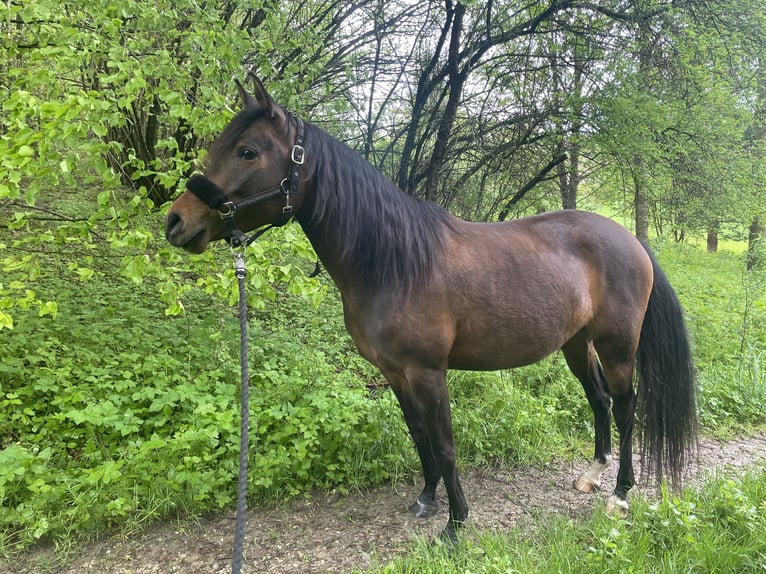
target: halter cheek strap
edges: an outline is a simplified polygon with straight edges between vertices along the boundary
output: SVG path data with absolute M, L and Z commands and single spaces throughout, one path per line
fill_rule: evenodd
M 290 160 L 287 177 L 282 180 L 279 185 L 237 202 L 231 201 L 217 185 L 204 175 L 194 175 L 187 181 L 186 188 L 212 209 L 217 210 L 230 236 L 226 239 L 232 247 L 237 247 L 249 245 L 269 229 L 285 225 L 293 216 L 292 196 L 297 195 L 300 178 L 300 170 L 305 160 L 304 137 L 304 124 L 300 118 L 295 118 L 298 127 L 294 144 L 291 151 Z M 279 221 L 257 230 L 248 237 L 234 224 L 234 217 L 238 211 L 258 205 L 281 195 L 285 196 L 285 204 L 282 209 L 282 214 Z

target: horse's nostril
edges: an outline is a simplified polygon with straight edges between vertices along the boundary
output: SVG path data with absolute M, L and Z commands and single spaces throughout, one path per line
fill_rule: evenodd
M 176 228 L 182 227 L 182 219 L 180 215 L 176 212 L 172 212 L 167 215 L 165 233 L 166 239 L 170 240 L 171 236 Z

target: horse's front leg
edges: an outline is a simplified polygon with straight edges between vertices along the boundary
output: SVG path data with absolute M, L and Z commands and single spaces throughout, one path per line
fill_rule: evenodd
M 441 478 L 441 470 L 435 460 L 429 438 L 424 426 L 422 417 L 409 394 L 405 390 L 405 386 L 401 384 L 395 384 L 394 381 L 403 382 L 403 379 L 391 377 L 389 380 L 403 412 L 404 418 L 419 455 L 423 471 L 425 484 L 422 492 L 409 507 L 410 512 L 420 518 L 429 518 L 435 515 L 439 509 L 435 494 L 438 483 Z
M 446 370 L 441 370 L 422 368 L 409 368 L 406 374 L 417 410 L 422 418 L 424 431 L 428 437 L 434 462 L 444 481 L 449 501 L 449 520 L 441 536 L 443 540 L 452 543 L 457 543 L 457 531 L 468 517 L 468 505 L 458 475 L 449 397 L 446 381 Z
M 458 476 L 449 398 L 446 382 L 446 371 L 416 367 L 408 367 L 402 375 L 389 378 L 402 407 L 423 464 L 425 483 L 424 490 L 410 509 L 419 516 L 432 516 L 436 510 L 435 490 L 440 478 L 443 478 L 449 501 L 449 520 L 441 536 L 443 540 L 453 543 L 457 541 L 456 532 L 468 516 L 468 505 Z

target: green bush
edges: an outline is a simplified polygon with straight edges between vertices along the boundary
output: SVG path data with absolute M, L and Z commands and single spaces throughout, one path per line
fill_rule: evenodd
M 700 417 L 703 428 L 708 432 L 724 436 L 729 436 L 764 424 L 764 404 L 766 404 L 766 351 L 749 346 L 743 354 L 724 361 L 716 361 L 703 370 L 699 375 Z
M 184 276 L 191 291 L 180 291 L 186 313 L 169 317 L 151 279 L 115 273 L 113 260 L 93 257 L 84 276 L 50 256 L 35 277 L 38 297 L 57 300 L 57 316 L 41 315 L 36 307 L 16 316 L 15 329 L 3 331 L 0 364 L 0 552 L 8 554 L 43 538 L 64 545 L 115 527 L 132 529 L 146 522 L 173 515 L 193 515 L 234 504 L 239 434 L 237 323 L 230 270 L 220 270 L 211 258 L 213 280 L 173 268 L 167 272 Z M 317 489 L 346 489 L 381 483 L 419 472 L 418 460 L 392 393 L 386 391 L 381 374 L 359 357 L 344 329 L 340 299 L 330 287 L 309 291 L 289 258 L 280 257 L 278 242 L 262 243 L 252 252 L 250 337 L 251 411 L 249 492 L 252 502 L 281 500 Z M 554 457 L 590 456 L 593 437 L 592 414 L 578 381 L 570 374 L 560 353 L 535 365 L 500 373 L 451 372 L 448 376 L 460 468 L 542 462 Z M 764 424 L 764 346 L 758 336 L 739 354 L 739 327 L 742 323 L 738 259 L 663 245 L 657 250 L 687 310 L 700 376 L 700 417 L 705 431 L 723 435 Z M 763 321 L 763 297 L 755 297 L 749 321 Z M 280 230 L 289 241 L 297 229 Z M 301 293 L 320 295 L 311 303 Z M 215 287 L 223 283 L 229 286 L 223 293 Z M 714 293 L 732 293 L 725 299 Z
M 545 463 L 554 457 L 569 457 L 585 448 L 588 452 L 592 449 L 593 431 L 593 416 L 580 384 L 568 370 L 562 357 L 557 354 L 537 365 L 505 372 L 450 372 L 448 380 L 453 405 L 452 410 L 457 450 L 462 467 Z
M 60 311 L 56 319 L 22 315 L 3 345 L 0 369 L 0 503 L 0 546 L 6 552 L 24 547 L 44 536 L 56 541 L 75 532 L 79 538 L 122 524 L 135 524 L 171 514 L 195 513 L 232 504 L 235 493 L 239 442 L 238 365 L 235 318 L 211 298 L 200 302 L 183 318 L 166 318 L 160 302 L 151 303 L 150 291 L 114 280 L 108 285 L 94 282 L 58 292 Z M 348 489 L 360 484 L 373 484 L 414 469 L 414 461 L 395 401 L 389 393 L 374 399 L 360 380 L 335 362 L 342 350 L 331 344 L 323 346 L 310 334 L 302 340 L 288 332 L 266 334 L 256 329 L 250 345 L 252 366 L 250 495 L 254 500 L 281 499 L 318 488 Z M 337 345 L 348 346 L 347 340 L 339 337 Z

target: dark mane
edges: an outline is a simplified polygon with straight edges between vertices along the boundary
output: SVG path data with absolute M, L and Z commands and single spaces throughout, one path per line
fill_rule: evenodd
M 304 223 L 311 228 L 323 227 L 341 249 L 341 260 L 358 277 L 370 285 L 392 288 L 398 286 L 406 289 L 422 283 L 431 273 L 443 250 L 445 238 L 444 227 L 450 224 L 451 215 L 437 204 L 418 200 L 400 191 L 360 155 L 322 130 L 305 122 L 305 144 L 308 172 L 315 185 L 315 199 L 311 218 Z

